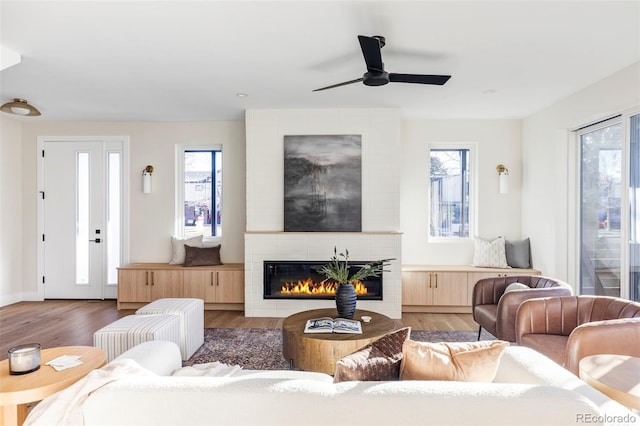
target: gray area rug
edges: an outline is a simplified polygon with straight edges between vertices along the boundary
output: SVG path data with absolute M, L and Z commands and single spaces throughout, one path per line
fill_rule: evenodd
M 243 328 L 206 328 L 205 333 L 205 343 L 188 361 L 184 362 L 185 366 L 216 361 L 232 365 L 239 365 L 244 369 L 272 370 L 289 368 L 289 364 L 282 356 L 282 336 L 281 329 Z M 477 331 L 412 331 L 410 338 L 417 341 L 440 342 L 460 342 L 477 340 Z M 483 330 L 480 340 L 492 340 L 496 338 Z

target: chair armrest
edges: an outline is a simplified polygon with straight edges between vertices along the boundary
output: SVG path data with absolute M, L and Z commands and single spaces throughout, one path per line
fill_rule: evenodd
M 472 292 L 472 308 L 478 305 L 485 305 L 490 304 L 497 305 L 507 286 L 509 284 L 516 282 L 528 283 L 531 278 L 530 276 L 508 276 L 504 277 L 494 277 L 479 279 L 474 285 Z
M 621 319 L 598 321 L 583 324 L 575 328 L 569 337 L 565 357 L 565 367 L 575 374 L 579 375 L 579 363 L 581 359 L 589 355 L 604 354 L 626 355 L 640 357 L 640 318 L 627 318 Z
M 556 287 L 539 288 L 516 290 L 510 291 L 504 294 L 500 299 L 498 303 L 496 316 L 497 320 L 496 326 L 497 338 L 512 342 L 516 342 L 516 317 L 518 309 L 523 302 L 530 299 L 539 298 L 561 296 L 571 296 L 572 292 L 571 287 L 558 286 Z

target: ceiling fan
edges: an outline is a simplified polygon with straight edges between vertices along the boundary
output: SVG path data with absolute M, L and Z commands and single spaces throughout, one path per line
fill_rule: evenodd
M 451 75 L 432 75 L 410 74 L 387 73 L 384 69 L 384 65 L 382 61 L 381 50 L 385 45 L 385 37 L 381 36 L 373 36 L 371 37 L 359 35 L 358 38 L 368 71 L 360 78 L 328 86 L 313 90 L 315 92 L 334 88 L 359 82 L 361 82 L 368 86 L 378 86 L 385 85 L 391 82 L 413 83 L 437 85 L 443 85 L 450 79 Z

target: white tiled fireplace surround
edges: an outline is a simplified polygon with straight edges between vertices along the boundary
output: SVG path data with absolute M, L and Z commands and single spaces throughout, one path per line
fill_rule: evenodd
M 369 261 L 388 258 L 395 258 L 383 276 L 383 301 L 358 301 L 358 308 L 378 312 L 397 319 L 401 317 L 401 234 L 399 230 L 399 185 L 400 117 L 396 109 L 323 109 L 319 110 L 246 110 L 247 223 L 245 237 L 245 315 L 249 317 L 285 317 L 294 313 L 310 309 L 335 307 L 335 302 L 328 300 L 295 299 L 291 300 L 263 300 L 263 260 L 283 261 L 292 260 L 329 261 L 335 246 L 340 252 L 347 248 L 353 261 Z M 283 171 L 283 136 L 288 135 L 317 135 L 362 134 L 362 233 L 284 232 Z

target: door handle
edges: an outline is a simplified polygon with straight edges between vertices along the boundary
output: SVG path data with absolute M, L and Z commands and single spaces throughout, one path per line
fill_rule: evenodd
M 101 239 L 99 238 L 95 238 L 97 239 L 88 240 L 91 242 L 100 243 L 101 241 Z

